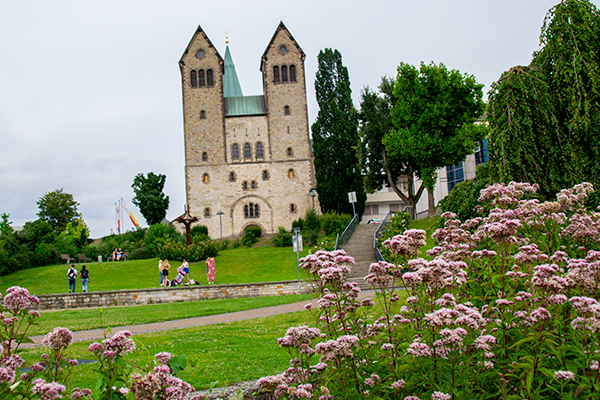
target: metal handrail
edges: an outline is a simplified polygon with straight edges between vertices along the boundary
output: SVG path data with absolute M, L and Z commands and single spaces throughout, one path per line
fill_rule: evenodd
M 389 224 L 391 217 L 394 213 L 395 212 L 388 212 L 388 213 L 375 231 L 374 234 L 373 246 L 374 250 L 374 255 L 377 261 L 385 261 L 384 257 L 382 255 L 377 246 L 377 242 L 381 234 L 387 226 Z
M 355 215 L 343 232 L 341 236 L 338 236 L 338 240 L 336 240 L 336 245 L 335 249 L 338 250 L 340 246 L 343 246 L 347 241 L 350 237 L 358 225 L 359 221 L 359 217 L 357 213 Z

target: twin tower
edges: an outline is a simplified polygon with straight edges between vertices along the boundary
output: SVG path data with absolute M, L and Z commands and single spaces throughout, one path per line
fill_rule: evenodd
M 277 227 L 282 226 L 289 230 L 293 221 L 303 216 L 314 203 L 315 176 L 309 136 L 304 62 L 305 54 L 283 23 L 280 23 L 262 55 L 260 66 L 263 84 L 263 95 L 244 96 L 236 72 L 228 46 L 223 59 L 202 28 L 198 27 L 179 62 L 182 78 L 184 126 L 186 190 L 187 203 L 191 213 L 199 218 L 198 224 L 206 225 L 212 238 L 237 236 L 250 226 L 260 226 L 264 233 L 277 232 Z

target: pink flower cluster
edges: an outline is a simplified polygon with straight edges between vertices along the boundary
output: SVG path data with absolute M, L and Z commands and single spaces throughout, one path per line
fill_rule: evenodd
M 65 391 L 65 386 L 55 382 L 48 383 L 42 379 L 37 379 L 33 381 L 33 385 L 31 391 L 34 394 L 40 395 L 40 400 L 55 400 L 63 398 L 61 394 Z
M 310 344 L 312 340 L 320 336 L 322 334 L 318 328 L 311 328 L 307 326 L 301 326 L 299 327 L 292 327 L 287 330 L 286 335 L 278 340 L 279 345 L 283 347 L 294 347 L 299 348 L 303 344 Z
M 52 350 L 58 350 L 65 349 L 73 343 L 73 336 L 70 330 L 66 328 L 56 327 L 43 338 L 42 344 L 48 347 Z
M 318 343 L 315 348 L 316 352 L 321 355 L 320 361 L 325 362 L 341 358 L 353 356 L 352 348 L 358 343 L 359 339 L 356 335 L 344 335 L 334 340 L 329 340 L 325 342 Z
M 394 254 L 405 257 L 413 257 L 417 255 L 420 248 L 426 244 L 425 235 L 425 231 L 418 229 L 410 229 L 403 234 L 395 236 L 383 242 L 383 245 Z
M 6 294 L 3 300 L 3 305 L 5 309 L 10 310 L 13 314 L 19 312 L 17 311 L 26 310 L 34 306 L 39 304 L 39 300 L 36 296 L 30 295 L 27 289 L 18 286 L 14 286 L 6 289 Z

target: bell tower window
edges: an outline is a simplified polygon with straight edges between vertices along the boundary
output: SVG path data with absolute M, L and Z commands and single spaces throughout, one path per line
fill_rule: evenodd
M 278 66 L 274 66 L 273 69 L 273 82 L 275 83 L 279 83 L 280 81 L 280 77 L 279 68 Z
M 213 71 L 212 69 L 208 69 L 206 72 L 206 76 L 207 84 L 208 87 L 212 87 L 214 86 Z
M 289 74 L 290 82 L 296 82 L 296 67 L 293 65 L 292 64 L 289 68 Z
M 205 87 L 205 71 L 202 69 L 198 71 L 198 86 L 201 87 Z
M 281 79 L 282 83 L 288 82 L 288 71 L 287 66 L 282 66 L 281 69 Z
M 192 89 L 197 87 L 197 72 L 194 70 L 193 69 L 190 73 L 190 79 Z

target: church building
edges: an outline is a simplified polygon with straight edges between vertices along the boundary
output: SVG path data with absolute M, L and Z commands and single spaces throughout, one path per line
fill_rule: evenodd
M 264 233 L 275 233 L 280 225 L 290 230 L 293 221 L 303 216 L 314 203 L 311 190 L 315 188 L 315 176 L 309 137 L 304 53 L 285 25 L 281 21 L 262 56 L 260 62 L 264 94 L 247 96 L 243 95 L 228 45 L 223 58 L 201 27 L 197 29 L 179 62 L 182 78 L 185 153 L 186 195 L 189 212 L 199 218 L 197 223 L 207 226 L 211 238 L 228 237 L 241 234 L 249 226 L 260 226 Z

